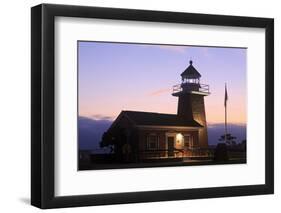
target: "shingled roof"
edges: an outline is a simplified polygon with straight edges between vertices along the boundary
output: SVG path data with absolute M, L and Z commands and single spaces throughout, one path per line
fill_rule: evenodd
M 194 120 L 188 120 L 179 118 L 176 114 L 166 114 L 150 112 L 130 111 L 122 111 L 120 115 L 124 115 L 128 117 L 135 125 L 142 125 L 161 126 L 172 126 L 191 127 L 204 127 Z
M 189 63 L 190 63 L 190 64 L 181 75 L 182 78 L 192 79 L 196 79 L 201 77 L 201 74 L 193 67 L 192 63 L 193 63 L 191 59 Z

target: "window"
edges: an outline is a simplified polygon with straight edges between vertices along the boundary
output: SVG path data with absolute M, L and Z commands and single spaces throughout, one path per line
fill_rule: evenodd
M 188 148 L 192 146 L 192 139 L 190 135 L 184 135 L 184 147 Z
M 157 135 L 149 135 L 147 139 L 147 149 L 151 150 L 155 150 L 159 148 L 159 144 L 158 137 Z

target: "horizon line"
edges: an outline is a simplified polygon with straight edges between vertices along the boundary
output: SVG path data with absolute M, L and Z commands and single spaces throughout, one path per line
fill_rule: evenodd
M 78 115 L 77 118 L 86 118 L 91 120 L 100 121 L 109 121 L 114 122 L 114 121 L 118 116 L 115 118 L 114 118 L 110 116 L 104 116 L 98 117 L 90 116 L 82 115 Z M 224 126 L 224 121 L 214 122 L 212 121 L 208 122 L 207 120 L 207 127 L 208 125 L 212 125 L 223 124 Z M 226 124 L 232 125 L 230 124 L 235 125 L 247 125 L 247 123 L 245 122 L 229 122 Z

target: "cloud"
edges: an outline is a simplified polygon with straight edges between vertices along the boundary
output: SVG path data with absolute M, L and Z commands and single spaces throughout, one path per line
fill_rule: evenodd
M 90 116 L 91 119 L 98 120 L 114 120 L 114 117 L 100 114 L 94 114 Z
M 161 88 L 163 89 L 159 89 L 151 92 L 147 94 L 149 95 L 147 96 L 158 96 L 164 94 L 170 93 L 171 92 L 171 88 Z

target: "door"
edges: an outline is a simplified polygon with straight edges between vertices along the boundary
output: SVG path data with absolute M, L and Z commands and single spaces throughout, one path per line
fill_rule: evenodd
M 174 137 L 170 136 L 167 138 L 168 148 L 168 157 L 174 157 Z

